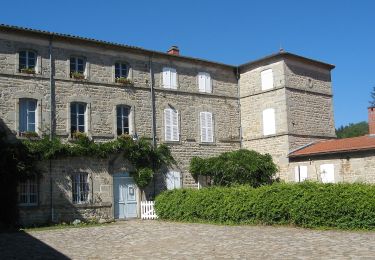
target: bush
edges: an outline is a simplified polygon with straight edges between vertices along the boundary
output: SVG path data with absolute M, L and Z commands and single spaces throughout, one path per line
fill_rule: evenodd
M 212 187 L 199 190 L 184 189 L 162 192 L 156 199 L 156 213 L 160 219 L 179 221 L 206 222 L 240 224 L 248 223 L 261 224 L 289 224 L 304 227 L 332 227 L 346 229 L 375 229 L 375 186 L 366 184 L 323 184 L 307 182 L 299 184 L 289 184 L 281 183 L 255 188 L 247 186 L 223 187 Z
M 206 159 L 195 157 L 190 161 L 190 171 L 195 179 L 197 179 L 199 175 L 206 176 L 210 176 L 214 185 L 225 186 L 244 184 L 248 184 L 254 187 L 258 187 L 265 184 L 271 184 L 274 180 L 274 176 L 277 171 L 277 166 L 273 163 L 272 158 L 269 154 L 263 155 L 257 152 L 244 149 L 236 151 L 223 153 L 219 156 Z

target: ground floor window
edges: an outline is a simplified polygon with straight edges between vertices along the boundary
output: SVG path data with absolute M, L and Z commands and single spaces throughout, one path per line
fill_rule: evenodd
M 181 176 L 180 172 L 174 171 L 169 171 L 166 176 L 166 185 L 168 190 L 177 189 L 177 188 L 181 188 Z
M 19 185 L 19 204 L 22 205 L 29 206 L 33 205 L 37 205 L 37 199 L 38 195 L 37 188 L 37 178 L 34 176 L 20 182 Z
M 72 175 L 72 187 L 73 203 L 75 204 L 79 204 L 88 202 L 89 187 L 88 180 L 88 174 L 86 173 L 80 173 Z
M 307 166 L 300 165 L 295 167 L 295 182 L 301 182 L 305 181 L 308 177 L 307 168 Z

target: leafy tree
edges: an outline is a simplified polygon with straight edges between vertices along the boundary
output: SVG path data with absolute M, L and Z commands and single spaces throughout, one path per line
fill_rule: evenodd
M 257 152 L 244 149 L 223 153 L 218 156 L 205 159 L 197 157 L 192 158 L 190 165 L 190 171 L 195 179 L 197 179 L 199 175 L 207 176 L 211 177 L 214 185 L 225 186 L 240 184 L 247 184 L 256 187 L 266 184 L 271 184 L 274 180 L 275 173 L 278 171 L 277 167 L 274 163 L 271 156 L 268 154 L 263 155 Z
M 361 136 L 368 134 L 368 123 L 364 121 L 363 122 L 355 123 L 351 123 L 348 125 L 339 127 L 336 131 L 337 138 L 345 138 Z

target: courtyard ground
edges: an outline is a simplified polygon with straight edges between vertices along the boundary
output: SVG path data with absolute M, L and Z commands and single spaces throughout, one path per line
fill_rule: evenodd
M 50 230 L 34 230 L 26 232 L 8 233 L 0 234 L 0 259 L 140 259 L 224 259 L 297 259 L 375 259 L 375 232 L 321 231 L 287 227 L 253 226 L 225 226 L 202 224 L 174 223 L 169 222 L 132 220 L 120 222 L 109 225 L 79 228 L 69 228 Z

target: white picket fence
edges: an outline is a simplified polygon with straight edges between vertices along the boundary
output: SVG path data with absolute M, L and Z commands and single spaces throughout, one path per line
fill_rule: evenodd
M 155 212 L 154 207 L 155 202 L 153 201 L 141 201 L 141 219 L 156 219 L 158 218 Z

